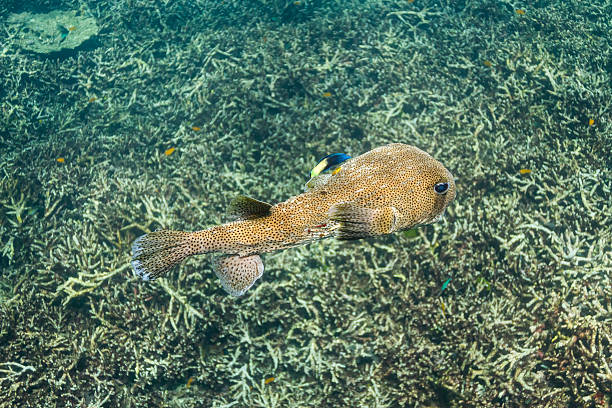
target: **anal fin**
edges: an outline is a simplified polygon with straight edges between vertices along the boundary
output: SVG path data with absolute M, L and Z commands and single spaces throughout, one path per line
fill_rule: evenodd
M 336 238 L 342 240 L 353 240 L 371 236 L 388 234 L 395 231 L 399 214 L 397 210 L 393 207 L 386 207 L 379 209 L 375 209 L 365 208 L 353 203 L 340 203 L 331 207 L 329 214 L 330 220 L 338 222 L 339 226 L 336 230 Z
M 263 263 L 259 255 L 242 256 L 237 255 L 231 256 L 223 256 L 216 259 L 213 266 L 216 274 L 220 281 L 223 288 L 232 296 L 241 296 L 262 276 L 264 269 Z

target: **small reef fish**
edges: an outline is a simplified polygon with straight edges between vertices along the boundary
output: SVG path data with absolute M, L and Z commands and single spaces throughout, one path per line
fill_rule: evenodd
M 523 168 L 521 169 L 519 169 L 519 173 L 522 174 L 529 174 L 531 173 L 531 169 Z
M 164 154 L 167 156 L 171 156 L 169 155 L 173 154 L 176 149 L 173 147 L 169 148 L 164 151 Z
M 451 278 L 448 278 L 443 284 L 441 288 L 440 293 L 442 293 L 447 287 L 451 280 Z
M 58 31 L 59 29 L 60 34 L 60 38 L 59 43 L 63 42 L 66 38 L 70 31 L 65 27 L 63 25 L 57 24 L 56 24 Z
M 311 172 L 311 176 L 310 180 L 306 184 L 306 190 L 313 187 L 316 179 L 320 175 L 326 172 L 330 172 L 333 175 L 337 174 L 341 169 L 340 164 L 347 160 L 351 158 L 351 157 L 343 153 L 335 153 L 329 155 L 324 158 L 313 168 Z
M 139 237 L 132 244 L 132 265 L 135 275 L 145 280 L 152 280 L 162 275 L 189 256 L 214 252 L 224 254 L 214 259 L 213 268 L 224 289 L 233 296 L 243 295 L 263 274 L 264 266 L 259 254 L 284 249 L 331 237 L 343 240 L 352 240 L 392 233 L 439 221 L 456 194 L 453 176 L 442 164 L 425 152 L 413 146 L 396 143 L 379 147 L 356 157 L 330 155 L 336 159 L 330 160 L 314 173 L 318 173 L 304 192 L 283 202 L 273 205 L 241 195 L 230 204 L 230 212 L 236 220 L 196 232 L 158 230 Z M 340 171 L 324 171 L 335 166 L 342 166 Z

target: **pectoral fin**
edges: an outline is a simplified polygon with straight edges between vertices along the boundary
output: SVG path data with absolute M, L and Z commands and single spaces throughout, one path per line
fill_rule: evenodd
M 223 256 L 216 259 L 213 266 L 216 274 L 220 281 L 223 288 L 232 296 L 241 296 L 262 276 L 264 269 L 263 263 L 259 255 L 252 255 L 243 257 L 235 255 L 233 256 Z
M 353 203 L 340 203 L 333 206 L 330 210 L 330 220 L 340 223 L 336 233 L 336 238 L 342 240 L 353 240 L 371 236 L 387 234 L 395 231 L 399 214 L 397 210 L 393 207 L 387 207 L 379 209 L 372 209 L 362 207 Z

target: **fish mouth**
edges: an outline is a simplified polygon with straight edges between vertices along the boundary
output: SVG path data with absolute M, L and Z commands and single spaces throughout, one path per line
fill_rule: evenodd
M 431 223 L 435 223 L 441 221 L 443 218 L 445 214 L 445 211 L 442 211 L 442 212 L 435 216 L 431 222 Z
M 434 217 L 430 219 L 426 220 L 419 224 L 422 225 L 428 225 L 433 224 L 442 220 L 444 216 L 445 212 L 446 211 L 442 211 Z

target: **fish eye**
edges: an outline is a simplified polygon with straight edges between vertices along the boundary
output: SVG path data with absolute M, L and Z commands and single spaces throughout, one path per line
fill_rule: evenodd
M 449 185 L 448 182 L 443 182 L 435 184 L 434 189 L 437 194 L 441 195 L 445 194 L 448 190 Z

